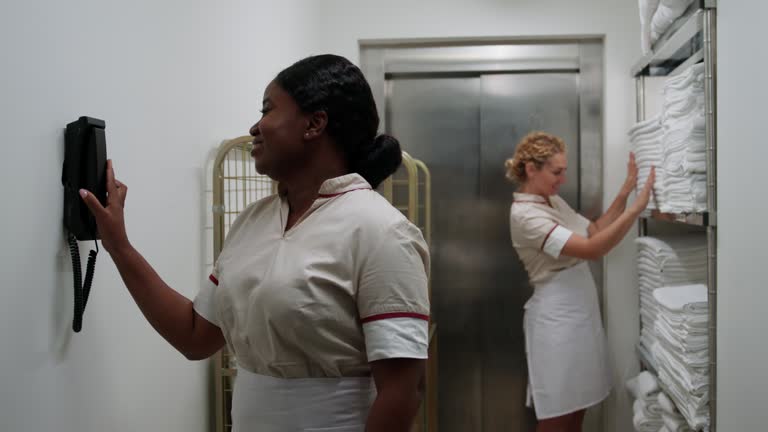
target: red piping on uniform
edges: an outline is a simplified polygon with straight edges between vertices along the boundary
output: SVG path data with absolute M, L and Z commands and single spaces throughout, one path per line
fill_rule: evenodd
M 555 224 L 555 225 L 549 232 L 546 236 L 544 240 L 540 249 L 543 250 L 546 243 L 549 238 L 553 232 L 559 225 L 560 224 Z
M 399 312 L 397 313 L 387 313 L 370 316 L 361 320 L 363 324 L 371 322 L 376 321 L 387 319 L 398 318 L 411 318 L 429 321 L 429 315 L 420 314 L 418 313 Z

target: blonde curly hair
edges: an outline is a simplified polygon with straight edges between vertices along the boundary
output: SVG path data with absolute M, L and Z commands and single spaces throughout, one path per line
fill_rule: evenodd
M 536 131 L 530 133 L 520 140 L 516 148 L 513 158 L 505 160 L 506 178 L 514 182 L 523 183 L 527 180 L 526 169 L 526 164 L 532 161 L 539 170 L 553 155 L 566 152 L 566 147 L 564 141 L 560 138 L 556 136 L 545 132 Z

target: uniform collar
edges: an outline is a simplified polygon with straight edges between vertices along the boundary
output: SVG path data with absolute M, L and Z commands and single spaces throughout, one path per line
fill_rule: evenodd
M 514 202 L 519 203 L 537 203 L 550 205 L 548 199 L 539 195 L 534 194 L 514 192 L 513 196 L 514 198 Z
M 346 175 L 329 179 L 323 182 L 318 193 L 319 198 L 329 198 L 356 190 L 372 189 L 371 185 L 361 176 L 356 173 L 352 173 Z

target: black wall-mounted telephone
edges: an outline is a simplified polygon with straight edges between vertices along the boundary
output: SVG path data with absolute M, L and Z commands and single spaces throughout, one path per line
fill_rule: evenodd
M 66 229 L 80 241 L 99 239 L 96 223 L 94 218 L 79 195 L 79 189 L 86 189 L 94 194 L 102 204 L 106 205 L 106 154 L 105 121 L 88 117 L 80 117 L 78 120 L 67 125 L 65 135 L 65 156 L 62 175 L 62 182 L 65 188 L 64 207 L 64 222 Z
M 105 121 L 90 117 L 82 117 L 67 125 L 65 135 L 65 154 L 62 172 L 62 183 L 64 187 L 64 225 L 68 232 L 68 241 L 72 257 L 75 296 L 73 330 L 78 333 L 82 327 L 82 320 L 92 281 L 99 247 L 96 241 L 96 250 L 90 251 L 85 278 L 83 282 L 79 249 L 77 240 L 97 240 L 99 236 L 95 219 L 79 195 L 79 189 L 85 189 L 94 194 L 102 204 L 106 205 L 106 154 Z

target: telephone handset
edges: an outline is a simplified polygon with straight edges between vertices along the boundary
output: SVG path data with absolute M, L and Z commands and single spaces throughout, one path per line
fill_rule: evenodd
M 99 249 L 96 240 L 100 238 L 95 219 L 79 195 L 79 189 L 86 189 L 95 195 L 102 204 L 106 206 L 106 154 L 105 121 L 89 117 L 80 117 L 79 119 L 67 125 L 65 135 L 65 153 L 62 174 L 62 183 L 64 187 L 64 225 L 68 232 L 68 241 L 72 258 L 75 297 L 74 307 L 73 330 L 78 333 L 82 327 L 82 319 L 92 282 L 96 258 Z M 78 241 L 94 240 L 97 249 L 90 251 L 85 278 L 83 281 Z

